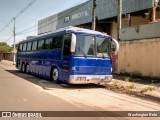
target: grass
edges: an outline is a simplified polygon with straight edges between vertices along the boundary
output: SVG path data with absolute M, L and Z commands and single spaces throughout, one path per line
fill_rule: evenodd
M 151 86 L 144 86 L 141 88 L 141 92 L 143 92 L 152 91 L 156 89 L 155 87 Z
M 126 77 L 125 76 L 124 81 L 118 81 L 116 80 L 111 82 L 110 84 L 112 87 L 113 85 L 115 89 L 121 90 L 124 91 L 122 90 L 131 91 L 136 91 L 140 93 L 144 93 L 148 91 L 153 91 L 157 88 L 156 87 L 148 85 L 145 85 L 141 86 L 143 85 L 138 86 L 140 85 L 136 86 L 138 85 L 133 82 L 132 81 L 131 83 L 132 79 L 131 77 Z
M 134 84 L 132 84 L 126 87 L 129 89 L 135 89 L 136 88 Z
M 131 78 L 129 77 L 125 77 L 124 81 L 125 79 L 125 82 L 129 82 Z
M 122 83 L 117 81 L 113 81 L 112 85 L 113 85 L 119 88 L 122 86 Z

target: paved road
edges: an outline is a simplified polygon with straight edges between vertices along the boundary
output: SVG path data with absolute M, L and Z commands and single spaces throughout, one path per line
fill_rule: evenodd
M 93 85 L 74 85 L 70 86 L 61 84 L 62 85 L 58 85 L 45 79 L 30 75 L 25 74 L 20 72 L 9 62 L 0 62 L 0 111 L 156 111 L 160 110 L 160 104 L 155 103 L 126 95 L 114 93 L 114 92 L 107 90 L 101 86 Z M 95 117 L 89 119 L 104 119 L 106 118 L 100 117 Z M 116 117 L 111 119 L 122 119 L 118 117 Z M 72 119 L 70 118 L 62 118 L 65 119 Z M 88 120 L 89 118 L 82 118 Z M 130 119 L 129 117 L 124 119 Z M 112 112 L 116 115 L 117 113 Z M 51 119 L 50 117 L 46 119 Z M 159 119 L 158 117 L 154 119 Z M 71 118 L 74 119 L 76 118 Z M 146 118 L 149 119 L 151 118 Z

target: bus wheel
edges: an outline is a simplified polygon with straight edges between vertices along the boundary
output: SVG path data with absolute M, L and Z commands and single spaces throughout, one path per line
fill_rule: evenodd
M 28 69 L 30 69 L 28 63 L 26 66 L 26 72 L 28 75 L 30 70 Z
M 56 83 L 58 83 L 59 73 L 57 68 L 53 68 L 51 72 L 51 80 Z
M 22 65 L 22 72 L 25 72 L 26 71 L 24 62 Z

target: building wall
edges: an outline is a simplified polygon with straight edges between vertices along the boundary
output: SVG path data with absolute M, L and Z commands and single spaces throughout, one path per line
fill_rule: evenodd
M 4 55 L 4 59 L 7 60 L 12 61 L 13 59 L 13 53 L 5 53 Z
M 159 9 L 156 13 L 156 19 L 159 19 L 160 21 L 160 7 Z
M 90 0 L 82 4 L 66 10 L 57 14 L 43 19 L 38 22 L 38 34 L 41 34 L 47 32 L 54 31 L 61 28 L 68 26 L 75 26 L 92 22 L 92 0 Z M 96 15 L 98 20 L 103 20 L 108 18 L 112 18 L 117 16 L 117 0 L 97 0 L 97 6 Z M 142 10 L 144 10 L 152 8 L 152 0 L 123 0 L 123 6 L 125 6 L 122 11 L 124 15 L 125 14 Z
M 0 53 L 0 59 L 3 59 L 3 55 L 4 54 Z
M 56 15 L 52 15 L 54 16 L 51 16 L 42 20 L 38 22 L 38 34 L 44 33 L 47 32 L 52 31 L 57 29 L 58 21 L 58 16 Z
M 157 23 L 153 23 L 142 25 L 140 25 L 132 27 L 122 29 L 120 36 L 121 40 L 133 40 L 140 39 L 149 38 L 153 38 L 157 37 L 156 38 L 160 37 L 160 22 L 155 22 Z
M 135 16 L 131 16 L 131 27 L 134 26 L 134 27 L 139 25 L 148 24 L 149 22 L 149 17 L 148 16 L 144 17 L 138 16 L 139 17 Z M 111 35 L 113 38 L 117 39 L 117 23 L 116 22 L 112 22 Z M 124 18 L 122 20 L 122 28 L 124 32 L 125 29 L 123 28 L 128 28 L 128 25 L 127 20 L 128 19 Z
M 120 44 L 120 50 L 118 56 L 118 72 L 121 73 L 127 73 L 140 76 L 158 77 L 160 78 L 160 57 L 159 53 L 160 49 L 160 38 L 156 38 L 154 39 L 147 39 L 131 41 L 122 41 Z
M 160 57 L 159 53 L 160 49 L 160 22 L 155 23 L 149 24 L 139 26 L 139 33 L 135 28 L 137 27 L 133 27 L 127 28 L 122 29 L 120 46 L 120 50 L 118 56 L 118 72 L 121 73 L 127 73 L 142 76 L 156 77 L 160 78 Z
M 4 54 L 0 53 L 0 59 L 5 60 L 7 60 L 12 61 L 13 59 L 13 53 L 2 53 Z

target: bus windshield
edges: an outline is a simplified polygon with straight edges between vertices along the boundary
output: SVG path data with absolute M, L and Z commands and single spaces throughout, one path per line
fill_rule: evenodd
M 77 40 L 76 43 L 76 47 L 75 56 L 90 56 L 105 57 L 109 57 L 110 55 L 110 48 L 111 44 L 109 39 L 100 37 L 89 36 L 81 35 L 76 35 Z

